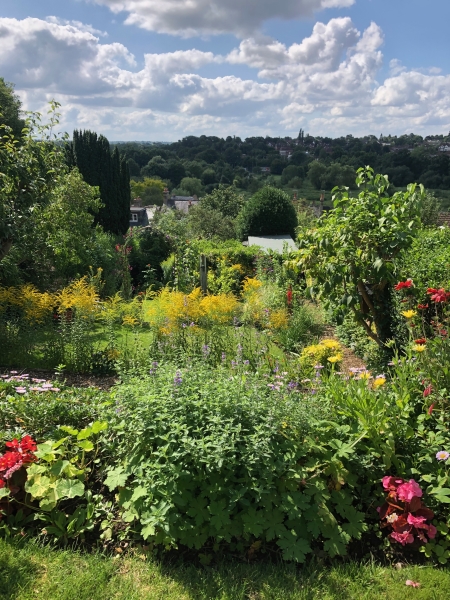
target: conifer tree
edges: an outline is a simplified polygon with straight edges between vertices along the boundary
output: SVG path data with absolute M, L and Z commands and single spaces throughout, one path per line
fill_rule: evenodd
M 68 150 L 68 155 L 67 163 L 71 166 L 77 166 L 85 181 L 90 185 L 99 187 L 101 200 L 103 205 L 96 216 L 96 220 L 106 231 L 116 234 L 125 234 L 129 226 L 130 189 L 128 165 L 121 159 L 117 148 L 111 153 L 109 142 L 105 137 L 89 130 L 81 131 L 75 130 L 72 143 Z

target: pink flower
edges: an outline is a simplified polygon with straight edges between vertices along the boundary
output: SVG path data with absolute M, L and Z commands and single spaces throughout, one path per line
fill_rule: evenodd
M 397 492 L 399 499 L 405 502 L 410 502 L 415 497 L 422 497 L 423 493 L 419 485 L 412 479 L 410 479 L 409 482 L 403 483 L 398 487 Z
M 414 541 L 414 536 L 407 531 L 403 533 L 391 532 L 390 537 L 400 543 L 404 546 L 407 544 L 413 543 Z
M 392 488 L 396 488 L 401 484 L 405 483 L 403 479 L 392 477 L 394 476 L 386 476 L 382 478 L 382 483 L 385 490 L 388 490 Z
M 408 524 L 409 524 L 417 528 L 425 528 L 429 527 L 425 524 L 426 518 L 427 517 L 419 516 L 415 516 L 410 513 L 409 512 L 407 519 Z
M 405 584 L 406 586 L 410 586 L 415 588 L 419 588 L 420 587 L 420 583 L 412 580 L 406 580 Z
M 429 408 L 428 410 L 428 414 L 431 415 L 434 409 L 435 405 L 435 403 L 432 403 Z

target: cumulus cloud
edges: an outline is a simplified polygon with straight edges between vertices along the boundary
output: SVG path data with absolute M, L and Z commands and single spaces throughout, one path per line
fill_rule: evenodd
M 70 20 L 64 19 L 54 16 L 48 16 L 45 20 L 50 23 L 72 27 L 76 30 L 85 31 L 94 35 L 95 36 L 107 37 L 108 33 L 104 31 L 99 30 L 95 28 L 90 24 L 86 24 L 76 20 Z
M 188 37 L 205 34 L 233 33 L 242 37 L 258 30 L 265 21 L 276 18 L 283 19 L 293 19 L 310 16 L 315 12 L 328 8 L 340 8 L 352 6 L 356 0 L 281 0 L 213 0 L 92 0 L 98 4 L 106 6 L 115 13 L 124 12 L 128 14 L 125 23 L 135 25 L 148 30 Z
M 23 20 L 0 18 L 0 74 L 15 83 L 27 109 L 41 109 L 52 96 L 63 104 L 65 127 L 91 127 L 116 138 L 172 139 L 181 134 L 215 133 L 228 135 L 232 126 L 237 135 L 295 133 L 300 125 L 315 134 L 330 135 L 387 131 L 421 130 L 427 127 L 450 129 L 450 75 L 406 70 L 398 61 L 390 62 L 390 76 L 379 84 L 377 80 L 383 60 L 382 53 L 383 33 L 374 22 L 361 32 L 348 17 L 315 24 L 310 36 L 289 46 L 262 35 L 245 38 L 227 57 L 195 49 L 144 55 L 143 66 L 139 67 L 135 58 L 123 44 L 107 43 L 87 28 L 61 22 L 28 18 Z M 233 74 L 214 77 L 205 77 L 204 68 L 219 63 L 232 69 L 233 65 L 245 65 L 256 71 L 254 77 L 243 78 Z

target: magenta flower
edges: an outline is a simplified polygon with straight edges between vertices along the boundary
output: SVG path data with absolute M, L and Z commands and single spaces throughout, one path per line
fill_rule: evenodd
M 396 478 L 392 476 L 386 476 L 382 478 L 382 483 L 385 490 L 388 490 L 392 488 L 397 488 L 399 484 L 403 484 L 403 479 Z
M 407 519 L 408 524 L 412 525 L 417 528 L 428 528 L 428 525 L 424 522 L 426 521 L 426 517 L 422 516 L 414 516 L 413 514 L 409 513 Z
M 397 490 L 398 498 L 405 502 L 410 502 L 415 497 L 422 497 L 423 493 L 419 485 L 412 479 L 410 479 L 409 482 L 406 482 L 400 485 Z
M 407 531 L 403 533 L 393 532 L 390 535 L 391 539 L 392 538 L 403 545 L 409 544 L 414 542 L 414 536 L 410 533 Z

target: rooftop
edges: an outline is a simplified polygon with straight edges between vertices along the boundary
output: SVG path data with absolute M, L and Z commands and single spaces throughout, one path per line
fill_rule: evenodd
M 271 250 L 279 252 L 283 252 L 285 244 L 287 244 L 289 250 L 297 250 L 297 247 L 292 238 L 289 234 L 282 234 L 278 235 L 258 236 L 248 236 L 248 246 L 256 245 L 261 247 L 266 250 Z

